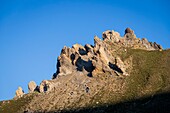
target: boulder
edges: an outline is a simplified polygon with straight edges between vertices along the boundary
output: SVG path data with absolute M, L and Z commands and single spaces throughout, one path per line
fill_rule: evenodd
M 130 33 L 130 34 L 134 34 L 134 31 L 132 29 L 128 28 L 125 29 L 125 34 Z
M 121 61 L 120 57 L 116 57 L 115 60 L 115 65 L 117 66 L 120 71 L 118 71 L 123 73 L 124 76 L 125 74 L 127 76 L 128 75 L 126 71 L 126 66 L 122 60 Z
M 37 86 L 35 82 L 34 81 L 30 81 L 28 85 L 29 94 L 30 93 L 31 93 L 35 91 Z
M 113 42 L 117 42 L 115 43 L 119 42 L 120 38 L 120 34 L 117 32 L 113 30 L 111 31 L 112 30 L 108 30 L 104 32 L 103 31 L 102 38 L 103 36 L 103 40 L 111 40 Z
M 133 30 L 129 28 L 126 28 L 125 31 L 125 35 L 124 36 L 125 40 L 129 42 L 129 41 L 131 42 L 127 45 L 131 45 L 135 42 L 136 36 L 137 35 L 135 35 Z
M 46 92 L 51 90 L 54 86 L 52 82 L 51 84 L 51 82 L 47 80 L 43 80 L 40 85 L 39 88 L 40 93 Z
M 15 93 L 16 95 L 14 96 L 19 98 L 23 96 L 24 94 L 24 92 L 22 88 L 20 87 L 19 86 Z

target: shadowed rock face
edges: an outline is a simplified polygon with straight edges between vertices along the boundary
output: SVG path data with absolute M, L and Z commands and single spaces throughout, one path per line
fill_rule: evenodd
M 30 82 L 28 86 L 30 92 L 39 91 L 29 104 L 22 110 L 25 111 L 47 112 L 54 111 L 61 111 L 65 109 L 69 110 L 70 109 L 75 108 L 92 107 L 98 105 L 102 103 L 113 102 L 118 103 L 123 99 L 127 99 L 133 97 L 133 94 L 126 93 L 130 91 L 128 87 L 129 84 L 128 79 L 132 75 L 131 73 L 139 74 L 142 73 L 146 73 L 138 70 L 141 68 L 134 70 L 134 61 L 133 53 L 129 52 L 132 50 L 150 51 L 158 50 L 162 50 L 162 47 L 156 43 L 151 43 L 145 38 L 140 39 L 135 36 L 133 29 L 127 28 L 123 37 L 121 37 L 119 33 L 113 30 L 108 30 L 103 32 L 102 36 L 103 40 L 102 40 L 96 36 L 94 38 L 94 46 L 87 44 L 83 46 L 79 44 L 76 44 L 71 47 L 64 46 L 62 50 L 60 55 L 57 60 L 57 71 L 53 75 L 52 80 L 43 80 L 38 87 L 34 82 Z M 131 80 L 132 87 L 139 86 L 134 84 L 135 80 Z M 135 62 L 137 66 L 142 64 L 141 60 Z M 152 81 L 152 78 L 145 77 L 140 80 L 144 80 L 146 79 Z M 149 94 L 148 90 L 146 90 L 146 94 Z M 145 85 L 150 83 L 146 82 Z M 139 77 L 133 76 L 137 78 Z M 138 95 L 142 95 L 141 93 Z M 137 79 L 138 84 L 139 83 Z

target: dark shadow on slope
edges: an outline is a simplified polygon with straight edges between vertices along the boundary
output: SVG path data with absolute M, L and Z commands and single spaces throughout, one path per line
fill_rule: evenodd
M 170 93 L 162 93 L 164 94 L 159 94 L 152 96 L 150 96 L 134 100 L 123 102 L 115 104 L 108 104 L 97 106 L 90 108 L 86 108 L 63 111 L 59 111 L 62 113 L 170 113 Z M 51 112 L 47 112 L 50 113 L 59 113 L 55 111 Z
M 116 65 L 109 62 L 109 67 L 114 70 L 120 73 L 123 73 L 121 69 Z

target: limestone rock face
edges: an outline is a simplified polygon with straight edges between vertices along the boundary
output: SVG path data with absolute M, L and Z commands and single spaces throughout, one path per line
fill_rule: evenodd
M 15 93 L 16 94 L 15 97 L 19 98 L 23 96 L 24 94 L 24 92 L 22 88 L 20 87 L 19 86 Z
M 29 94 L 30 93 L 31 93 L 35 91 L 37 86 L 35 82 L 34 81 L 30 81 L 28 85 Z

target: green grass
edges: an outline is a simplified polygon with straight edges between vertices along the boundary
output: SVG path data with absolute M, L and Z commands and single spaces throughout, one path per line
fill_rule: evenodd
M 162 91 L 167 86 L 169 86 L 170 80 L 170 51 L 150 51 L 140 50 L 128 49 L 127 55 L 123 57 L 127 57 L 132 56 L 133 58 L 133 69 L 130 75 L 130 77 L 127 77 L 126 81 L 127 87 L 127 95 L 128 99 L 132 99 L 141 97 L 147 95 L 154 95 L 154 94 Z
M 0 112 L 1 113 L 17 113 L 18 112 L 23 108 L 32 100 L 33 96 L 34 95 L 32 95 L 28 94 L 30 95 L 25 95 L 22 97 L 16 100 L 12 99 L 14 100 L 8 100 L 10 101 L 3 104 L 2 103 L 1 101 L 0 103 L 0 107 L 1 105 Z

